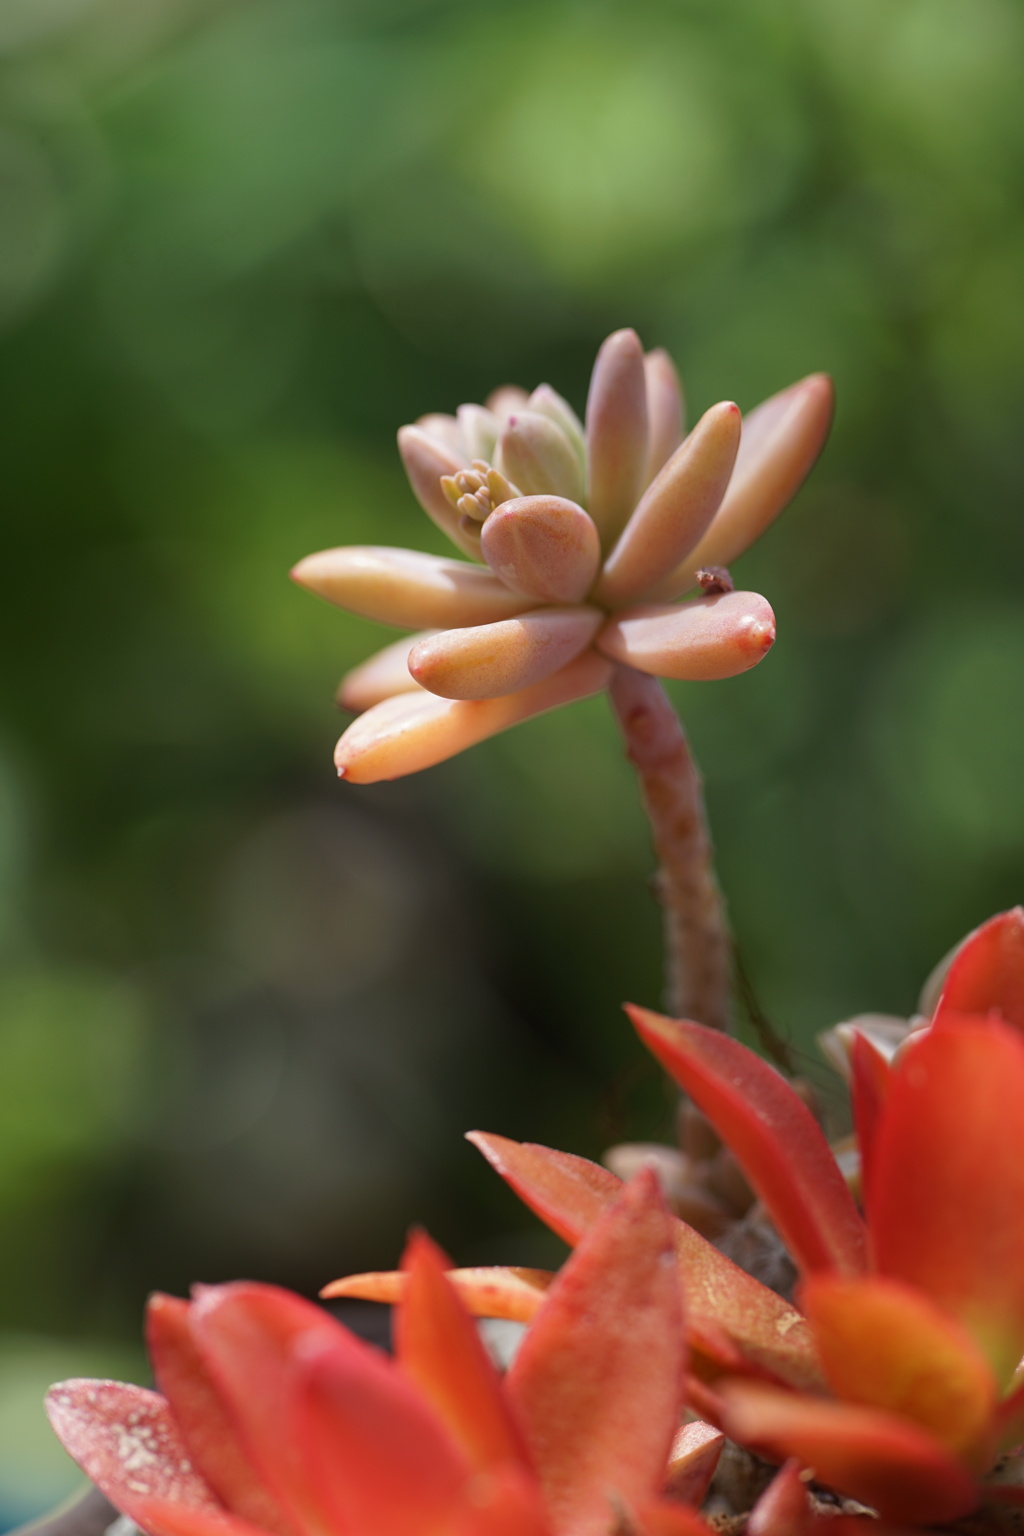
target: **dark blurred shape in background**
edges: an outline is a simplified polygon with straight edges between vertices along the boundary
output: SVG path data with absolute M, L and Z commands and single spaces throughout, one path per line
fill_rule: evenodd
M 645 828 L 604 700 L 528 725 L 418 779 L 359 792 L 333 781 L 334 684 L 384 636 L 289 586 L 287 568 L 309 550 L 349 541 L 441 546 L 403 481 L 393 437 L 401 421 L 481 397 L 496 383 L 551 381 L 582 408 L 591 357 L 607 330 L 629 323 L 680 361 L 694 414 L 723 396 L 745 407 L 812 369 L 835 373 L 840 409 L 832 442 L 807 491 L 737 572 L 775 604 L 781 639 L 765 666 L 732 682 L 677 690 L 705 773 L 725 890 L 760 1006 L 809 1056 L 814 1031 L 862 1008 L 907 1012 L 930 965 L 970 925 L 1020 898 L 1024 845 L 1024 554 L 1021 429 L 1024 406 L 1024 13 L 1016 0 L 606 0 L 1 0 L 0 22 L 0 470 L 3 486 L 0 737 L 0 1519 L 16 1520 L 70 1484 L 36 1407 L 46 1380 L 83 1371 L 144 1372 L 132 1350 L 144 1291 L 247 1273 L 312 1289 L 347 1268 L 392 1264 L 409 1221 L 421 1218 L 461 1260 L 550 1260 L 545 1240 L 458 1138 L 473 1123 L 594 1154 L 612 1138 L 668 1133 L 672 1101 L 617 1011 L 620 998 L 659 1002 L 659 937 Z

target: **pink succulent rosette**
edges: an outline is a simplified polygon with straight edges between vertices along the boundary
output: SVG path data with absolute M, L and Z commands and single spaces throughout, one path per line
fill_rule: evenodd
M 321 596 L 364 617 L 415 631 L 348 674 L 339 692 L 340 703 L 362 713 L 337 744 L 338 774 L 357 783 L 394 778 L 428 767 L 522 720 L 604 688 L 616 663 L 659 677 L 703 681 L 737 675 L 759 662 L 775 640 L 775 620 L 769 603 L 756 593 L 733 591 L 725 567 L 755 540 L 795 494 L 821 450 L 831 422 L 833 399 L 829 378 L 814 374 L 764 402 L 743 422 L 736 404 L 713 405 L 684 438 L 682 391 L 674 366 L 665 351 L 644 352 L 634 331 L 622 329 L 605 340 L 594 365 L 584 425 L 552 387 L 496 390 L 485 406 L 463 405 L 455 416 L 433 414 L 399 430 L 399 445 L 410 482 L 424 509 L 469 560 L 378 546 L 341 547 L 311 555 L 294 567 L 293 578 Z M 676 601 L 703 583 L 703 596 Z

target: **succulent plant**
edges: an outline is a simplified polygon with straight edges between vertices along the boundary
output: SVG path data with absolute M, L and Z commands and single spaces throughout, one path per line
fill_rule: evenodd
M 794 1464 L 830 1492 L 897 1522 L 928 1525 L 1024 1504 L 1024 1461 L 1010 1453 L 1024 1442 L 1024 1030 L 1024 908 L 986 922 L 957 951 L 929 1021 L 909 1035 L 891 1064 L 865 1034 L 853 1034 L 852 1057 L 855 1120 L 861 1155 L 860 1208 L 816 1120 L 782 1075 L 745 1047 L 717 1031 L 634 1008 L 628 1010 L 642 1039 L 714 1126 L 766 1208 L 801 1275 L 796 1308 L 742 1271 L 681 1219 L 673 1222 L 678 1280 L 684 1299 L 690 1348 L 689 1404 L 738 1444 L 770 1461 Z M 581 1240 L 623 1187 L 611 1172 L 570 1154 L 477 1133 L 471 1138 L 527 1204 L 570 1244 Z M 484 1315 L 499 1312 L 506 1282 L 501 1271 L 475 1272 L 460 1281 L 468 1305 Z M 368 1275 L 337 1283 L 331 1293 L 386 1298 L 398 1295 L 398 1277 Z M 539 1298 L 544 1281 L 534 1274 L 525 1288 Z
M 463 405 L 455 416 L 432 414 L 399 431 L 399 446 L 412 485 L 424 509 L 470 560 L 381 547 L 338 548 L 311 555 L 294 567 L 293 579 L 338 605 L 372 619 L 419 631 L 381 652 L 344 679 L 340 702 L 362 713 L 337 744 L 338 773 L 356 783 L 396 777 L 429 766 L 523 719 L 605 687 L 614 662 L 657 676 L 697 680 L 732 676 L 758 663 L 775 639 L 774 617 L 767 601 L 753 593 L 734 592 L 725 567 L 748 547 L 792 497 L 818 456 L 832 417 L 832 389 L 825 375 L 813 375 L 761 404 L 745 421 L 730 401 L 712 406 L 684 439 L 681 389 L 671 359 L 661 350 L 645 354 L 634 331 L 622 329 L 606 339 L 595 361 L 584 425 L 552 387 L 498 389 L 485 406 Z M 703 583 L 705 594 L 680 603 L 674 600 Z

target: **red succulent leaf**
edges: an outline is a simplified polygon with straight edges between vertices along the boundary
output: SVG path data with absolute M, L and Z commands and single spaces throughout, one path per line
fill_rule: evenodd
M 468 1490 L 465 1509 L 460 1513 L 452 1529 L 452 1536 L 553 1536 L 536 1480 L 513 1468 L 506 1467 L 498 1472 L 476 1481 Z
M 501 1266 L 481 1266 L 472 1268 L 447 1270 L 447 1276 L 464 1306 L 473 1316 L 505 1319 L 529 1324 L 540 1308 L 555 1276 L 551 1271 Z M 386 1303 L 397 1303 L 404 1294 L 408 1277 L 400 1271 L 358 1274 L 337 1280 L 324 1287 L 320 1294 L 323 1299 L 350 1297 Z
M 239 1437 L 237 1428 L 214 1387 L 191 1333 L 189 1302 L 158 1293 L 151 1296 L 147 1309 L 146 1336 L 148 1352 L 158 1387 L 167 1400 L 192 1461 L 220 1500 L 238 1516 L 279 1536 L 291 1536 L 292 1529 L 278 1504 L 256 1476 Z
M 871 1219 L 872 1242 L 878 1271 L 919 1288 L 969 1330 L 989 1360 L 1000 1383 L 1006 1383 L 1024 1352 L 1024 1083 L 1024 1041 L 1013 1027 L 989 1019 L 947 1019 L 918 1035 L 893 1072 L 875 1147 Z
M 801 1473 L 801 1463 L 796 1459 L 790 1459 L 785 1463 L 753 1506 L 747 1521 L 745 1536 L 806 1536 L 815 1522 L 805 1480 Z
M 394 1320 L 395 1354 L 405 1376 L 420 1388 L 475 1468 L 485 1471 L 508 1463 L 529 1465 L 522 1437 L 511 1415 L 498 1376 L 473 1321 L 446 1276 L 444 1257 L 424 1233 L 416 1233 L 411 1239 L 402 1263 L 409 1280 Z
M 211 1511 L 162 1499 L 141 1499 L 131 1518 L 149 1536 L 265 1536 L 263 1529 L 222 1510 Z
M 684 1222 L 672 1220 L 679 1276 L 686 1302 L 690 1346 L 721 1367 L 734 1371 L 750 1368 L 769 1372 L 793 1386 L 812 1386 L 822 1383 L 809 1330 L 801 1315 L 776 1294 L 744 1272 Z M 608 1171 L 584 1159 L 535 1144 L 519 1143 L 494 1134 L 475 1132 L 468 1137 L 531 1209 L 567 1242 L 577 1243 L 622 1188 L 621 1182 Z
M 471 1472 L 470 1464 L 430 1405 L 387 1356 L 349 1336 L 342 1340 L 311 1331 L 298 1345 L 290 1421 L 291 1432 L 301 1452 L 302 1472 L 323 1519 L 322 1531 L 340 1536 L 447 1536 L 463 1509 Z
M 1024 1031 L 1024 908 L 1019 906 L 987 921 L 967 938 L 956 953 L 948 971 L 934 1016 L 936 1020 L 955 1014 L 994 1016 Z
M 781 1075 L 754 1053 L 721 1032 L 687 1021 L 677 1021 L 628 1004 L 626 1011 L 645 1044 L 712 1123 L 768 1209 L 791 1255 L 803 1272 L 834 1271 L 844 1274 L 862 1274 L 866 1262 L 864 1225 L 825 1138 L 813 1115 Z
M 813 1469 L 817 1480 L 878 1510 L 883 1517 L 919 1525 L 951 1521 L 969 1512 L 979 1502 L 975 1484 L 964 1468 L 925 1431 L 892 1413 L 789 1393 L 754 1382 L 734 1381 L 723 1386 L 726 1431 L 734 1440 L 772 1460 L 793 1457 Z
M 158 1499 L 190 1507 L 220 1517 L 224 1509 L 199 1473 L 194 1468 L 165 1398 L 155 1392 L 119 1382 L 73 1379 L 51 1387 L 46 1399 L 46 1411 L 56 1435 L 70 1455 L 117 1508 L 134 1520 L 146 1500 Z
M 863 1032 L 856 1030 L 853 1034 L 850 1060 L 852 1075 L 852 1096 L 855 1127 L 860 1157 L 860 1180 L 862 1201 L 866 1211 L 870 1214 L 870 1191 L 873 1168 L 875 1138 L 887 1091 L 891 1068 L 885 1056 Z
M 318 1536 L 330 1527 L 317 1481 L 309 1476 L 296 1414 L 296 1360 L 301 1344 L 322 1343 L 348 1357 L 375 1354 L 317 1306 L 289 1292 L 271 1286 L 248 1283 L 199 1288 L 190 1317 L 192 1332 L 218 1394 L 235 1422 L 254 1468 L 304 1536 Z
M 643 1168 L 597 1220 L 563 1268 L 523 1342 L 506 1379 L 506 1389 L 522 1423 L 554 1527 L 559 1536 L 607 1536 L 613 1502 L 653 1498 L 659 1489 L 684 1397 L 686 1353 L 683 1318 L 670 1223 L 655 1173 Z
M 630 1512 L 631 1516 L 626 1527 L 637 1536 L 713 1536 L 713 1528 L 693 1509 L 672 1500 L 644 1502 Z
M 725 1438 L 722 1432 L 711 1424 L 698 1420 L 684 1425 L 677 1431 L 671 1447 L 662 1492 L 667 1497 L 697 1507 L 702 1503 L 718 1464 Z M 689 1383 L 686 1396 L 689 1403 Z
M 896 1281 L 874 1276 L 851 1281 L 829 1275 L 808 1278 L 800 1290 L 801 1305 L 811 1322 L 826 1375 L 839 1398 L 899 1414 L 931 1432 L 936 1440 L 979 1472 L 987 1465 L 997 1390 L 990 1366 L 967 1331 L 920 1292 Z

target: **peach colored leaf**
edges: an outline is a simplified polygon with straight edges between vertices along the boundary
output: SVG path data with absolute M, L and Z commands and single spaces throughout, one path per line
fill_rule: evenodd
M 625 524 L 641 493 L 648 451 L 648 419 L 643 351 L 635 331 L 626 328 L 611 334 L 601 346 L 593 367 L 586 409 L 586 430 L 588 465 L 588 510 L 600 533 L 605 547 L 610 547 Z
M 774 614 L 766 599 L 755 593 L 736 591 L 677 604 L 636 606 L 619 611 L 603 625 L 594 644 L 611 659 L 649 674 L 683 680 L 705 681 L 740 675 L 761 661 L 774 643 L 776 630 Z
M 409 653 L 408 668 L 415 681 L 430 692 L 448 699 L 475 700 L 503 697 L 541 682 L 570 663 L 589 646 L 605 615 L 597 608 L 579 605 L 567 607 L 543 607 L 514 618 L 484 625 L 445 630 L 418 642 Z
M 532 606 L 530 600 L 509 590 L 492 572 L 467 562 L 389 546 L 348 546 L 321 551 L 305 557 L 290 571 L 293 580 L 330 602 L 362 617 L 401 627 L 413 629 L 480 624 L 514 616 Z
M 496 1266 L 481 1266 L 467 1269 L 448 1270 L 447 1275 L 463 1305 L 473 1316 L 504 1319 L 527 1323 L 536 1315 L 554 1278 L 552 1271 Z M 342 1278 L 324 1287 L 320 1294 L 323 1299 L 350 1297 L 392 1304 L 400 1300 L 407 1283 L 407 1276 L 398 1271 L 361 1274 Z
M 704 538 L 659 589 L 657 597 L 668 600 L 683 593 L 695 584 L 697 570 L 704 566 L 730 565 L 760 536 L 789 503 L 816 462 L 828 436 L 834 409 L 834 393 L 831 380 L 825 374 L 813 374 L 762 402 L 744 418 L 740 447 L 730 486 Z
M 596 600 L 613 608 L 638 601 L 655 588 L 699 542 L 723 498 L 733 468 L 740 439 L 740 409 L 729 401 L 710 407 L 642 495 L 606 562 L 595 592 Z
M 685 424 L 685 406 L 682 387 L 678 372 L 669 354 L 663 348 L 655 348 L 644 355 L 644 367 L 649 424 L 648 441 L 648 453 L 644 476 L 644 485 L 649 484 L 672 455 L 683 439 Z
M 551 676 L 523 690 L 497 699 L 454 701 L 423 692 L 387 699 L 358 718 L 341 737 L 335 749 L 335 764 L 340 776 L 359 784 L 400 777 L 430 767 L 531 717 L 602 690 L 612 670 L 606 660 L 590 649 Z
M 591 589 L 600 561 L 600 544 L 596 526 L 583 508 L 571 500 L 551 495 L 538 495 L 507 500 L 486 519 L 481 536 L 481 551 L 489 566 L 509 588 L 532 599 L 555 604 L 581 602 Z
M 409 653 L 416 644 L 433 636 L 438 631 L 431 629 L 408 635 L 385 647 L 345 674 L 338 688 L 335 701 L 339 707 L 358 713 L 372 707 L 383 700 L 398 694 L 418 691 L 420 686 L 410 673 L 408 663 Z

